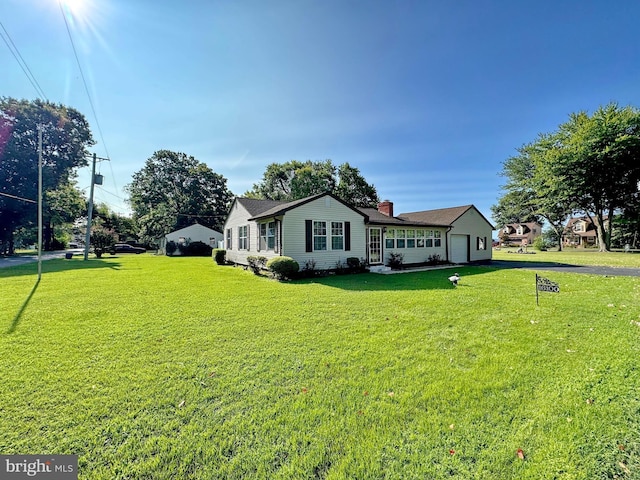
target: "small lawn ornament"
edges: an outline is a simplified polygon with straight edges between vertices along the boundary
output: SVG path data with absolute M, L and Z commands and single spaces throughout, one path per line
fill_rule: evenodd
M 458 273 L 453 273 L 455 274 L 451 276 L 447 279 L 455 286 L 457 286 L 460 279 L 460 277 Z

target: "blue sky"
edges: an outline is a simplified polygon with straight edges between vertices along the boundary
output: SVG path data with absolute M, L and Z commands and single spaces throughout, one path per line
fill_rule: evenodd
M 69 0 L 67 20 L 95 109 L 94 115 L 76 62 L 58 0 L 3 0 L 0 4 L 0 20 L 49 100 L 72 106 L 86 115 L 98 142 L 93 151 L 112 160 L 99 165 L 106 182 L 96 189 L 95 198 L 119 212 L 128 212 L 123 188 L 156 150 L 169 149 L 192 155 L 227 178 L 230 190 L 239 196 L 260 180 L 267 164 L 277 162 L 332 159 L 336 165 L 347 162 L 359 169 L 383 199 L 394 201 L 396 213 L 473 204 L 490 219 L 490 207 L 500 195 L 502 162 L 542 132 L 552 131 L 574 111 L 591 111 L 612 101 L 640 106 L 640 44 L 637 33 L 640 3 L 629 1 L 452 1 L 250 0 L 228 1 L 202 0 Z M 38 95 L 4 42 L 0 42 L 0 95 L 32 99 Z M 79 187 L 89 187 L 89 169 L 80 171 Z

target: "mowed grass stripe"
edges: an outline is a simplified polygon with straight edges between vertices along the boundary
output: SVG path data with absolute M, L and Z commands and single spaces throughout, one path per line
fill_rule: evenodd
M 171 258 L 146 255 L 95 260 L 46 262 L 44 278 L 16 322 L 16 315 L 36 282 L 32 270 L 22 267 L 0 272 L 3 306 L 0 315 L 3 382 L 0 424 L 0 451 L 7 453 L 79 453 L 82 478 L 586 478 L 632 478 L 638 470 L 640 401 L 638 397 L 638 279 L 548 273 L 561 287 L 561 294 L 541 294 L 540 307 L 535 306 L 534 272 L 483 267 L 461 268 L 462 284 L 456 289 L 447 282 L 448 270 L 387 276 L 368 274 L 279 283 L 237 268 L 217 266 L 207 258 Z M 515 455 L 521 447 L 525 460 Z

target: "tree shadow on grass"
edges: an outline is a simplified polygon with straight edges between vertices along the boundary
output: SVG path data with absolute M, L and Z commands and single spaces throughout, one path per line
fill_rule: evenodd
M 120 269 L 121 263 L 112 261 L 108 261 L 104 259 L 90 259 L 86 261 L 79 259 L 50 259 L 42 262 L 42 273 L 44 274 L 64 271 L 103 268 L 108 268 L 116 270 Z M 0 279 L 20 276 L 37 275 L 37 262 L 31 262 L 25 264 L 8 267 L 0 269 Z
M 474 275 L 488 273 L 488 268 L 472 267 L 459 267 L 455 268 L 416 271 L 406 270 L 401 273 L 391 274 L 378 274 L 370 273 L 347 275 L 336 275 L 300 280 L 293 283 L 300 285 L 313 284 L 320 284 L 326 286 L 345 290 L 364 291 L 392 291 L 413 290 L 417 291 L 432 290 L 452 290 L 469 287 L 465 283 L 465 278 Z M 454 272 L 459 273 L 461 280 L 456 288 L 448 279 Z

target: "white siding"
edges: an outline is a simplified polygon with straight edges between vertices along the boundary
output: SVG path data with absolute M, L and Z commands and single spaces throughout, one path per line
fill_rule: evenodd
M 247 256 L 263 256 L 269 258 L 267 259 L 280 255 L 272 251 L 258 251 L 259 227 L 255 221 L 247 220 L 252 217 L 246 209 L 235 199 L 224 226 L 223 237 L 223 247 L 226 251 L 226 257 L 227 261 L 243 265 L 248 265 Z M 238 249 L 238 227 L 248 225 L 248 250 L 242 250 Z M 226 242 L 228 229 L 232 229 L 232 244 L 229 249 Z
M 471 208 L 453 223 L 453 227 L 449 233 L 450 237 L 454 235 L 467 235 L 470 237 L 469 248 L 469 253 L 470 261 L 475 261 L 490 260 L 492 257 L 492 227 L 480 213 L 475 208 Z M 461 257 L 452 250 L 454 247 L 453 242 L 449 242 L 450 257 L 452 259 Z M 485 249 L 480 251 L 478 248 L 478 238 L 482 239 Z
M 405 248 L 399 248 L 395 247 L 391 249 L 386 248 L 386 234 L 383 234 L 383 258 L 385 266 L 388 262 L 390 253 L 401 253 L 403 256 L 403 264 L 423 263 L 428 261 L 429 256 L 433 256 L 438 255 L 440 260 L 444 261 L 447 260 L 446 241 L 446 228 L 428 227 L 410 227 L 394 225 L 385 227 L 388 231 L 389 229 L 418 230 L 422 230 L 437 231 L 441 232 L 441 247 L 420 247 L 408 248 L 405 241 Z
M 282 238 L 282 254 L 294 258 L 302 269 L 306 260 L 315 260 L 317 269 L 334 269 L 338 261 L 345 264 L 348 257 L 366 258 L 366 249 L 364 217 L 333 198 L 326 195 L 286 212 L 283 219 Z M 306 252 L 305 229 L 305 220 L 320 221 L 327 221 L 327 227 L 330 231 L 330 222 L 351 222 L 351 250 L 331 250 L 331 241 L 329 235 L 327 251 Z
M 222 239 L 222 234 L 214 230 L 199 224 L 195 224 L 190 226 L 170 233 L 165 236 L 167 242 L 172 241 L 177 242 L 181 238 L 189 239 L 191 242 L 199 241 L 209 245 L 215 248 L 217 247 L 217 242 Z

